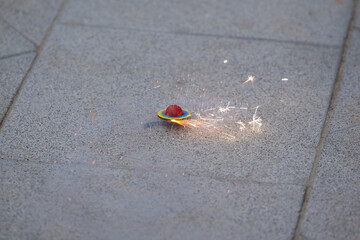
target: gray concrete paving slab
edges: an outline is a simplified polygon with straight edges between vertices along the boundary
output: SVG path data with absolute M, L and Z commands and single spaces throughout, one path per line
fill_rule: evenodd
M 290 239 L 294 229 L 304 187 L 291 185 L 251 184 L 235 184 L 205 178 L 176 174 L 175 175 L 138 170 L 111 169 L 89 164 L 70 165 L 66 164 L 43 164 L 18 161 L 9 161 L 2 159 L 0 163 L 0 239 L 221 239 Z
M 360 18 L 358 17 L 355 19 L 355 26 L 358 28 L 360 28 Z M 356 13 L 357 11 L 357 16 L 359 16 L 358 14 L 360 13 L 360 4 L 357 5 Z
M 359 188 L 360 176 L 360 166 L 359 162 L 360 156 L 360 127 L 359 126 L 336 132 L 328 136 L 324 150 L 322 155 L 320 161 L 314 186 L 311 194 L 301 231 L 304 236 L 308 239 L 360 239 L 360 233 L 359 227 L 360 221 L 360 192 Z
M 0 132 L 0 239 L 251 239 L 293 239 L 306 187 L 308 182 L 338 68 L 354 0 L 291 1 L 287 0 L 252 1 L 246 0 L 204 1 L 162 1 L 68 0 L 63 11 L 58 11 L 62 0 L 0 0 L 0 119 L 3 115 L 34 56 L 35 46 L 40 44 L 56 14 L 60 17 L 49 33 L 25 84 Z M 346 60 L 344 73 L 312 190 L 300 231 L 300 239 L 359 239 L 360 209 L 359 201 L 360 151 L 359 45 L 360 25 L 357 17 Z M 157 118 L 156 112 L 172 103 L 190 109 L 193 118 L 179 123 L 187 126 L 167 123 Z
M 269 42 L 154 33 L 57 25 L 49 39 L 0 134 L 0 157 L 47 162 L 79 163 L 90 162 L 112 167 L 180 172 L 230 181 L 256 181 L 305 184 L 311 168 L 330 95 L 331 86 L 335 78 L 341 49 Z M 173 103 L 189 108 L 193 113 L 214 107 L 226 106 L 229 101 L 237 108 L 225 113 L 214 113 L 231 123 L 218 125 L 218 130 L 181 128 L 161 123 L 156 116 L 157 111 Z M 254 108 L 260 105 L 257 115 L 263 119 L 263 126 L 255 132 L 249 123 L 253 118 Z M 243 120 L 247 128 L 243 132 L 235 121 Z M 255 81 L 245 83 L 249 75 L 255 75 Z M 241 107 L 249 108 L 242 112 Z
M 35 49 L 34 45 L 30 42 L 29 42 L 15 30 L 5 22 L 0 20 L 0 33 L 1 31 L 0 38 L 0 59 L 9 56 L 15 55 L 23 52 L 34 51 L 35 51 Z
M 358 226 L 360 225 L 360 190 L 359 186 L 360 178 L 360 166 L 359 162 L 360 156 L 360 89 L 359 66 L 360 45 L 358 40 L 360 36 L 360 32 L 355 30 L 352 35 L 346 58 L 346 63 L 342 82 L 333 113 L 329 128 L 330 134 L 327 136 L 324 149 L 321 156 L 313 189 L 311 193 L 301 232 L 305 236 L 309 239 L 360 239 L 360 231 Z
M 35 56 L 35 53 L 31 53 L 23 55 L 0 60 L 0 122 L 5 114 L 11 102 L 15 95 L 18 88 L 30 66 L 32 61 Z
M 61 3 L 61 0 L 2 0 L 0 4 L 0 16 L 4 19 L 15 28 L 30 39 L 39 46 L 42 40 L 52 21 L 56 15 L 58 9 Z
M 100 1 L 93 0 L 79 1 L 68 1 L 60 20 L 64 22 L 149 30 L 183 33 L 209 34 L 251 38 L 263 38 L 290 41 L 297 41 L 321 44 L 328 44 L 341 46 L 345 37 L 347 27 L 351 16 L 352 0 L 331 1 L 327 0 L 315 1 L 308 0 L 299 2 L 286 0 L 256 1 L 248 0 L 240 1 L 228 0 L 224 1 L 208 0 L 195 1 L 191 0 L 181 1 L 146 1 L 138 0 L 116 1 L 112 0 Z

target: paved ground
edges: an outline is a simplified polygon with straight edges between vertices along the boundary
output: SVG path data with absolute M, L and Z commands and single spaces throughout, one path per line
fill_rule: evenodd
M 360 239 L 360 16 L 356 18 L 356 2 L 345 0 L 292 1 L 288 0 L 249 1 L 185 0 L 181 1 L 107 0 L 2 0 L 0 7 L 0 239 L 297 239 Z M 185 127 L 163 122 L 157 118 L 156 112 L 171 104 L 178 104 L 190 110 L 194 116 Z

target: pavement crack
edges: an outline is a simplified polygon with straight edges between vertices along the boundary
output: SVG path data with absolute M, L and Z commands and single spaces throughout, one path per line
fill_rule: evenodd
M 314 182 L 322 151 L 323 151 L 325 140 L 329 132 L 329 127 L 330 121 L 341 85 L 346 59 L 346 55 L 354 26 L 355 25 L 356 11 L 358 0 L 353 0 L 354 3 L 351 18 L 348 27 L 346 37 L 343 44 L 341 58 L 339 63 L 337 75 L 332 89 L 332 92 L 326 116 L 321 133 L 319 143 L 316 148 L 316 153 L 313 165 L 306 187 L 301 208 L 299 214 L 294 233 L 293 240 L 299 240 L 303 239 L 301 233 L 300 233 L 303 220 Z

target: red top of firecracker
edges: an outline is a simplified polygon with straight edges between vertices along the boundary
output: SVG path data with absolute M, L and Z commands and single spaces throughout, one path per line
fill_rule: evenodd
M 185 114 L 181 107 L 177 105 L 171 105 L 165 110 L 164 114 L 167 116 L 173 117 L 177 117 L 181 116 Z

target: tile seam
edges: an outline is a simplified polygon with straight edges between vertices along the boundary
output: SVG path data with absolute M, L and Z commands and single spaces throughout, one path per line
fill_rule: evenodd
M 324 44 L 318 43 L 289 40 L 283 40 L 263 38 L 252 37 L 238 36 L 225 35 L 221 35 L 206 33 L 180 33 L 168 31 L 150 30 L 132 28 L 118 27 L 102 25 L 98 25 L 78 23 L 60 22 L 58 23 L 65 26 L 74 27 L 84 27 L 104 29 L 108 29 L 128 31 L 141 32 L 146 32 L 163 34 L 174 35 L 191 36 L 198 37 L 219 38 L 230 39 L 234 39 L 248 41 L 268 42 L 277 43 L 292 44 L 296 45 L 307 46 L 327 48 L 341 48 L 341 46 L 339 45 Z
M 329 132 L 329 127 L 330 121 L 341 85 L 346 59 L 346 55 L 354 26 L 355 24 L 356 11 L 358 0 L 353 0 L 353 8 L 351 18 L 348 26 L 347 31 L 346 37 L 343 44 L 341 56 L 336 77 L 333 86 L 329 103 L 325 120 L 322 128 L 321 135 L 318 146 L 316 148 L 316 153 L 313 165 L 303 197 L 302 204 L 299 213 L 297 222 L 295 227 L 295 231 L 292 240 L 301 240 L 301 227 L 309 200 L 311 192 L 314 182 L 316 175 L 317 169 L 324 146 L 325 140 Z
M 338 133 L 340 132 L 349 130 L 354 128 L 358 128 L 360 125 L 360 124 L 357 124 L 353 125 L 346 127 L 336 130 L 332 131 L 329 131 L 328 135 Z
M 14 54 L 8 55 L 1 57 L 0 56 L 0 61 L 3 60 L 8 59 L 14 57 L 16 57 L 29 54 L 32 53 L 36 53 L 36 50 L 28 50 L 30 51 L 25 51 Z
M 63 163 L 59 162 L 55 163 L 50 161 L 35 161 L 23 159 L 15 159 L 0 157 L 0 162 L 4 161 L 11 162 L 20 162 L 27 163 L 44 165 L 48 164 L 51 165 L 55 165 L 68 166 L 69 168 L 77 166 L 92 167 L 103 168 L 117 170 L 124 170 L 137 171 L 135 170 L 141 171 L 141 170 L 148 173 L 152 172 L 153 173 L 157 173 L 161 174 L 161 172 L 157 172 L 146 170 L 148 169 L 133 167 L 135 168 L 123 167 L 114 167 L 98 164 L 94 166 L 89 164 L 81 163 L 83 162 L 73 163 Z M 231 180 L 216 178 L 204 175 L 199 175 L 201 176 L 196 175 L 186 174 L 186 176 L 192 177 L 196 177 L 209 179 L 224 183 L 227 183 L 235 185 L 238 184 L 251 184 L 263 186 L 282 186 L 280 185 L 290 186 L 305 187 L 305 185 L 303 184 L 290 183 L 280 182 L 271 182 L 251 180 L 237 179 L 239 180 Z M 179 174 L 180 176 L 180 172 L 179 170 Z

